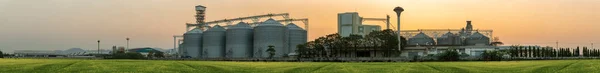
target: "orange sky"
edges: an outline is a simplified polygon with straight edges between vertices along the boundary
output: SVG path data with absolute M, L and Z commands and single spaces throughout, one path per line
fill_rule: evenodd
M 600 0 L 327 0 L 201 0 L 78 0 L 0 0 L 0 33 L 4 35 L 0 37 L 0 50 L 31 49 L 42 49 L 51 50 L 78 47 L 86 49 L 96 49 L 96 40 L 102 40 L 101 47 L 108 48 L 114 45 L 125 46 L 125 37 L 132 37 L 131 47 L 149 47 L 172 48 L 172 35 L 181 34 L 185 31 L 185 24 L 194 22 L 194 5 L 203 5 L 207 7 L 207 21 L 271 13 L 289 13 L 294 18 L 310 18 L 310 24 L 309 39 L 311 40 L 317 37 L 337 32 L 337 13 L 346 12 L 357 12 L 364 17 L 373 17 L 384 18 L 386 14 L 394 16 L 393 7 L 400 6 L 404 8 L 402 23 L 402 29 L 448 29 L 461 28 L 465 26 L 465 20 L 472 20 L 475 29 L 494 29 L 494 35 L 507 44 L 526 44 L 555 46 L 555 42 L 559 40 L 561 46 L 588 46 L 593 42 L 598 43 L 600 34 L 594 31 L 600 31 L 598 23 L 600 7 Z M 366 24 L 380 24 L 385 27 L 382 22 L 366 22 Z M 392 22 L 395 26 L 395 16 Z

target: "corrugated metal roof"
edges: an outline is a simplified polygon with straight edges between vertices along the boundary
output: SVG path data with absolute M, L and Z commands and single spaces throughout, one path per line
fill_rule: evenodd
M 291 30 L 303 30 L 303 29 L 293 23 L 289 23 L 291 24 L 286 25 L 287 28 Z
M 420 32 L 420 33 L 416 35 L 413 37 L 411 38 L 432 38 L 422 32 Z
M 239 23 L 228 28 L 231 29 L 251 29 L 251 26 L 244 22 L 239 22 Z
M 203 31 L 202 30 L 198 28 L 195 28 L 191 30 L 185 33 L 185 34 L 196 33 L 202 33 Z
M 206 31 L 226 31 L 224 28 L 219 25 L 216 25 L 211 28 Z
M 471 38 L 489 38 L 484 35 L 478 32 L 476 32 L 471 35 L 467 37 Z
M 453 36 L 454 34 L 450 32 L 446 32 L 448 33 L 444 34 L 438 38 L 447 38 Z
M 269 19 L 265 21 L 258 25 L 259 26 L 282 26 L 284 25 L 275 20 L 271 18 L 269 18 Z

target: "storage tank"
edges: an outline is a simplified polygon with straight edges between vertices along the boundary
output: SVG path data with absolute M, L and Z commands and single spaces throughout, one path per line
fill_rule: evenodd
M 455 45 L 453 44 L 455 40 L 454 36 L 455 38 L 455 35 L 450 32 L 449 32 L 445 34 L 444 34 L 436 39 L 437 41 L 437 45 Z
M 286 30 L 286 27 L 282 24 L 278 22 L 273 19 L 269 19 L 254 27 L 254 40 L 253 57 L 258 58 L 265 58 L 269 57 L 269 53 L 265 51 L 267 50 L 269 45 L 275 46 L 274 47 L 275 51 L 275 55 L 272 57 L 281 57 L 283 56 L 285 52 L 284 51 L 287 47 L 286 41 L 285 43 L 286 38 L 284 38 Z
M 409 38 L 407 46 L 408 45 L 434 45 L 435 42 L 434 42 L 433 38 L 430 37 L 422 32 L 420 32 L 420 33 L 411 38 Z
M 289 39 L 287 40 L 288 44 L 288 49 L 290 50 L 287 50 L 286 54 L 295 53 L 296 53 L 297 49 L 296 45 L 303 44 L 307 42 L 307 31 L 299 27 L 293 23 L 289 23 L 291 24 L 286 25 L 287 29 L 287 36 L 285 36 Z
M 210 28 L 203 33 L 202 44 L 203 42 L 202 48 L 203 52 L 202 52 L 203 57 L 208 58 L 219 58 L 224 57 L 226 53 L 225 46 L 225 34 L 226 30 L 222 27 L 218 25 L 213 26 L 215 27 Z
M 489 45 L 490 41 L 489 37 L 486 36 L 478 32 L 476 32 L 466 38 L 466 45 Z
M 227 51 L 225 52 L 230 53 L 231 53 L 231 56 L 229 57 L 236 58 L 248 58 L 252 57 L 253 52 L 252 48 L 253 44 L 253 30 L 251 26 L 243 22 L 241 22 L 237 24 L 230 27 L 226 30 L 226 48 L 227 50 L 231 50 L 231 52 Z
M 184 38 L 183 40 L 182 47 L 184 50 L 182 56 L 187 57 L 195 58 L 199 58 L 201 54 L 200 50 L 202 47 L 201 48 L 202 42 L 202 36 L 203 32 L 202 30 L 198 28 L 195 28 L 183 34 Z

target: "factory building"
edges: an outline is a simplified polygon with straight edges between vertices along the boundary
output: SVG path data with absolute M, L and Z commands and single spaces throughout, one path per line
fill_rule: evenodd
M 342 37 L 346 37 L 350 35 L 351 34 L 360 35 L 364 35 L 368 34 L 373 31 L 377 31 L 381 30 L 381 27 L 378 25 L 369 25 L 363 24 L 363 21 L 366 20 L 376 20 L 383 21 L 387 23 L 388 23 L 389 18 L 386 19 L 382 18 L 364 18 L 359 16 L 357 12 L 347 12 L 343 13 L 339 13 L 338 16 L 338 32 Z
M 279 14 L 271 14 L 243 17 L 232 19 L 228 19 L 212 21 L 204 21 L 206 7 L 198 5 L 196 8 L 196 16 L 197 22 L 193 24 L 189 23 L 186 24 L 188 28 L 195 26 L 192 30 L 186 30 L 188 31 L 182 35 L 183 39 L 179 45 L 179 56 L 186 58 L 213 59 L 251 59 L 266 58 L 271 55 L 266 51 L 270 46 L 274 46 L 275 52 L 274 58 L 286 57 L 291 55 L 295 55 L 297 45 L 307 43 L 307 37 L 308 19 L 290 19 L 287 13 Z M 293 21 L 302 21 L 305 25 L 304 29 L 293 23 L 290 23 Z M 274 16 L 282 16 L 285 20 L 276 20 L 272 18 Z M 243 20 L 250 20 L 255 21 L 252 23 L 240 22 Z M 264 18 L 268 17 L 270 18 L 261 22 L 260 23 L 259 18 Z M 235 21 L 241 21 L 234 25 L 229 23 L 231 23 Z M 174 41 L 177 41 L 178 36 L 174 36 Z M 219 23 L 226 23 L 226 25 L 219 25 Z M 281 23 L 285 21 L 285 25 Z M 178 43 L 175 43 L 176 48 Z
M 473 26 L 470 20 L 467 20 L 466 27 L 461 29 L 430 29 L 408 30 L 402 30 L 401 35 L 408 38 L 407 44 L 405 48 L 402 52 L 401 56 L 408 57 L 421 56 L 425 56 L 431 54 L 435 54 L 440 53 L 447 50 L 455 50 L 461 53 L 467 54 L 473 56 L 479 56 L 484 51 L 488 50 L 509 49 L 509 46 L 494 46 L 490 45 L 491 41 L 490 41 L 492 34 L 492 30 L 473 30 Z

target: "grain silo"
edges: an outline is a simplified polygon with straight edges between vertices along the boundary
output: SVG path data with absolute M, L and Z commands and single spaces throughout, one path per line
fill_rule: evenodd
M 183 56 L 188 57 L 195 58 L 199 58 L 200 56 L 200 51 L 202 43 L 202 36 L 203 32 L 202 30 L 198 28 L 195 28 L 185 33 L 184 34 L 184 43 L 182 43 L 183 49 L 184 47 Z
M 490 42 L 489 37 L 487 37 L 484 35 L 478 32 L 476 32 L 471 35 L 467 37 L 466 41 L 466 45 L 489 45 Z
M 455 45 L 453 44 L 455 40 L 454 36 L 455 38 L 456 36 L 450 32 L 446 32 L 448 33 L 444 34 L 436 39 L 437 41 L 437 45 L 445 45 L 443 46 L 451 45 Z
M 252 48 L 253 44 L 253 30 L 251 26 L 243 22 L 241 22 L 237 24 L 229 27 L 228 28 L 226 31 L 226 49 L 231 51 L 232 52 L 226 51 L 226 52 L 232 54 L 228 57 L 237 58 L 248 58 L 252 57 L 253 52 Z
M 420 33 L 411 38 L 409 38 L 408 43 L 408 45 L 423 45 L 421 46 L 426 45 L 434 45 L 435 42 L 434 42 L 433 38 L 430 37 L 422 32 L 420 32 Z
M 274 46 L 275 51 L 275 55 L 272 57 L 281 57 L 285 54 L 284 49 L 288 48 L 287 47 L 287 43 L 286 45 L 285 42 L 286 38 L 284 38 L 286 27 L 282 24 L 278 22 L 273 19 L 269 19 L 254 27 L 254 35 L 253 56 L 255 58 L 264 58 L 269 57 L 269 53 L 265 51 L 270 47 L 267 47 L 271 45 Z
M 292 53 L 296 53 L 297 48 L 296 46 L 300 44 L 303 44 L 307 42 L 307 31 L 299 27 L 293 23 L 289 23 L 291 24 L 286 25 L 287 29 L 287 30 L 286 34 L 287 33 L 286 37 L 289 39 L 287 40 L 288 48 L 289 50 L 286 52 L 287 54 Z
M 215 26 L 207 30 L 203 33 L 202 44 L 203 42 L 202 49 L 203 57 L 208 58 L 220 58 L 225 56 L 225 35 L 226 30 L 222 27 L 218 25 L 215 25 Z

